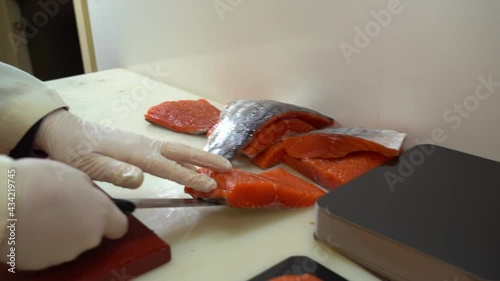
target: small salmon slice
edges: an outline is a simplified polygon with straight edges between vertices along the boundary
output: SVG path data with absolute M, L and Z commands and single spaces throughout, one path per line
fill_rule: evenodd
M 227 173 L 219 173 L 209 169 L 201 168 L 199 172 L 214 178 L 218 185 L 216 189 L 208 193 L 200 192 L 189 187 L 185 187 L 185 192 L 196 198 L 209 199 L 226 199 L 227 204 L 232 207 L 239 208 L 292 208 L 309 207 L 314 205 L 317 199 L 326 193 L 314 185 L 287 172 L 285 169 L 281 168 L 259 174 L 255 174 L 237 169 L 233 169 Z
M 309 274 L 296 275 L 288 274 L 289 275 L 284 275 L 273 278 L 268 280 L 269 281 L 323 281 L 323 280 L 313 275 Z
M 145 115 L 146 120 L 152 123 L 166 128 L 176 132 L 195 135 L 207 133 L 218 121 L 221 111 L 204 99 L 199 99 L 197 100 L 189 100 L 167 101 L 151 107 Z
M 330 190 L 331 190 L 344 184 L 381 165 L 392 158 L 388 157 L 376 152 L 355 152 L 341 158 L 323 159 L 302 159 L 294 158 L 288 155 L 283 156 L 282 160 L 285 164 L 314 182 Z
M 322 158 L 326 159 L 343 157 L 352 152 L 365 151 L 371 151 L 380 153 L 388 157 L 399 156 L 406 134 L 391 130 L 370 129 L 360 128 L 324 128 L 326 129 L 317 130 L 297 135 L 284 138 L 283 141 L 287 154 L 292 157 L 301 159 Z
M 316 128 L 310 124 L 303 121 L 299 119 L 285 119 L 283 120 L 279 120 L 275 122 L 262 127 L 257 130 L 249 144 L 243 149 L 242 153 L 247 156 L 251 158 L 256 156 L 261 153 L 275 143 L 279 141 L 282 137 L 292 135 L 296 133 L 303 133 L 315 130 Z

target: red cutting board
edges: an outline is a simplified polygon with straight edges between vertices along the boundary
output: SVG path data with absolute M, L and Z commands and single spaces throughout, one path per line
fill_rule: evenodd
M 63 264 L 39 271 L 20 271 L 16 269 L 16 273 L 12 273 L 8 271 L 9 266 L 4 264 L 0 264 L 0 280 L 22 281 L 26 280 L 49 281 L 58 280 L 87 281 L 103 281 L 118 280 L 120 281 L 129 280 L 170 261 L 171 257 L 170 247 L 153 232 L 133 216 L 129 214 L 129 229 L 126 235 L 122 238 L 117 240 L 103 239 L 102 243 L 96 248 L 85 252 L 74 261 Z

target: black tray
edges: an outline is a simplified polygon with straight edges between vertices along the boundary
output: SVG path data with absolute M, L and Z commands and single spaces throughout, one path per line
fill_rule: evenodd
M 247 281 L 267 281 L 272 278 L 288 274 L 300 275 L 303 274 L 308 273 L 317 277 L 325 281 L 349 281 L 342 277 L 312 259 L 305 256 L 293 256 L 286 259 L 251 279 Z

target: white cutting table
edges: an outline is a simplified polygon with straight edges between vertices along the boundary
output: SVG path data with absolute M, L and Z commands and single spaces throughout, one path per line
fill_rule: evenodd
M 136 278 L 137 281 L 190 280 L 217 280 L 222 281 L 247 280 L 290 256 L 305 255 L 324 265 L 349 280 L 380 280 L 356 264 L 313 239 L 315 215 L 314 208 L 287 210 L 244 210 L 225 207 L 199 207 L 187 208 L 140 209 L 134 215 L 171 246 L 172 260 L 168 263 Z M 84 119 L 155 138 L 184 143 L 200 148 L 204 147 L 205 137 L 180 134 L 152 125 L 145 121 L 143 116 L 149 107 L 167 100 L 196 99 L 200 97 L 123 69 L 114 69 L 95 73 L 51 81 L 47 83 L 58 91 L 71 108 L 70 110 Z M 117 198 L 127 198 L 190 197 L 183 192 L 183 187 L 173 182 L 146 174 L 144 183 L 139 189 L 129 190 L 101 182 L 97 182 L 106 192 Z M 242 163 L 242 168 L 256 172 L 261 171 L 248 163 Z M 222 109 L 222 104 L 214 104 Z

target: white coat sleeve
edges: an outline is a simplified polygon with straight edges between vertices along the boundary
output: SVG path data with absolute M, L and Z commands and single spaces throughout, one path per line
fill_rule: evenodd
M 49 113 L 60 108 L 67 108 L 67 106 L 55 90 L 47 86 L 41 81 L 27 73 L 11 66 L 0 62 L 0 154 L 9 154 L 30 128 Z M 0 182 L 0 187 L 4 184 Z
M 12 159 L 6 156 L 0 155 L 0 181 L 1 179 L 0 186 L 0 244 L 5 238 L 9 235 L 7 227 L 8 209 L 9 205 L 8 204 L 8 172 Z

